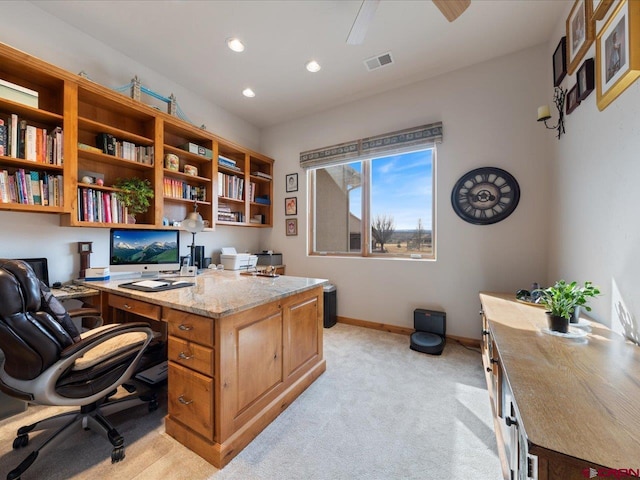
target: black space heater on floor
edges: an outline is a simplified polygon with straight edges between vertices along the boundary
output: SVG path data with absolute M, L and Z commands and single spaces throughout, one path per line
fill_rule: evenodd
M 414 329 L 416 330 L 410 337 L 410 348 L 413 350 L 434 355 L 440 355 L 444 349 L 446 342 L 446 313 L 442 312 L 423 309 L 416 309 L 414 312 Z

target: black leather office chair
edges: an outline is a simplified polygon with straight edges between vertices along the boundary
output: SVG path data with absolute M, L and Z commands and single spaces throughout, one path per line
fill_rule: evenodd
M 55 299 L 45 298 L 38 279 L 29 265 L 23 261 L 0 259 L 0 348 L 6 357 L 0 368 L 0 389 L 9 395 L 35 404 L 58 406 L 80 406 L 80 410 L 62 414 L 20 428 L 13 443 L 13 449 L 25 447 L 29 442 L 29 433 L 58 426 L 59 428 L 36 449 L 16 468 L 8 474 L 7 480 L 16 480 L 32 465 L 39 455 L 72 432 L 78 424 L 87 429 L 91 428 L 104 435 L 113 446 L 111 457 L 113 463 L 124 459 L 124 439 L 104 416 L 137 405 L 148 403 L 150 412 L 158 407 L 156 397 L 131 395 L 115 400 L 108 400 L 134 374 L 143 354 L 154 335 L 147 323 L 110 324 L 79 334 L 67 313 Z

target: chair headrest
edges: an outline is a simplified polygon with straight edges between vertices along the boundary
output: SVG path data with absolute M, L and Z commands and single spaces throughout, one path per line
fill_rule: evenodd
M 29 311 L 35 311 L 39 309 L 41 300 L 39 280 L 28 263 L 20 260 L 0 259 L 0 297 L 4 298 L 0 305 L 0 316 L 6 316 L 20 312 Z

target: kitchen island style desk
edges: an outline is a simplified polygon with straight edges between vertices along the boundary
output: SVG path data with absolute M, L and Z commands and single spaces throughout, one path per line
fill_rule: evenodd
M 145 292 L 118 287 L 132 280 L 117 280 L 90 282 L 90 286 L 101 291 L 103 308 L 108 308 L 114 321 L 144 318 L 166 323 L 168 334 L 168 414 L 164 422 L 167 433 L 217 467 L 222 468 L 248 444 L 296 398 L 326 370 L 326 363 L 323 357 L 323 287 L 325 280 L 286 276 L 274 278 L 242 275 L 238 272 L 210 270 L 196 277 L 179 279 L 196 283 L 192 286 L 157 292 Z

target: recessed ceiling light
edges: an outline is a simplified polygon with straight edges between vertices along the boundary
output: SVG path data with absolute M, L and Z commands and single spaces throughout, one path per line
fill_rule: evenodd
M 246 97 L 251 98 L 255 97 L 255 92 L 250 88 L 245 88 L 242 92 L 242 94 Z
M 319 71 L 321 68 L 320 64 L 317 61 L 313 60 L 311 61 L 309 61 L 306 65 L 306 69 L 310 72 L 314 73 Z
M 231 38 L 227 39 L 227 45 L 232 51 L 237 52 L 243 52 L 245 48 L 244 44 L 238 39 L 236 38 Z

